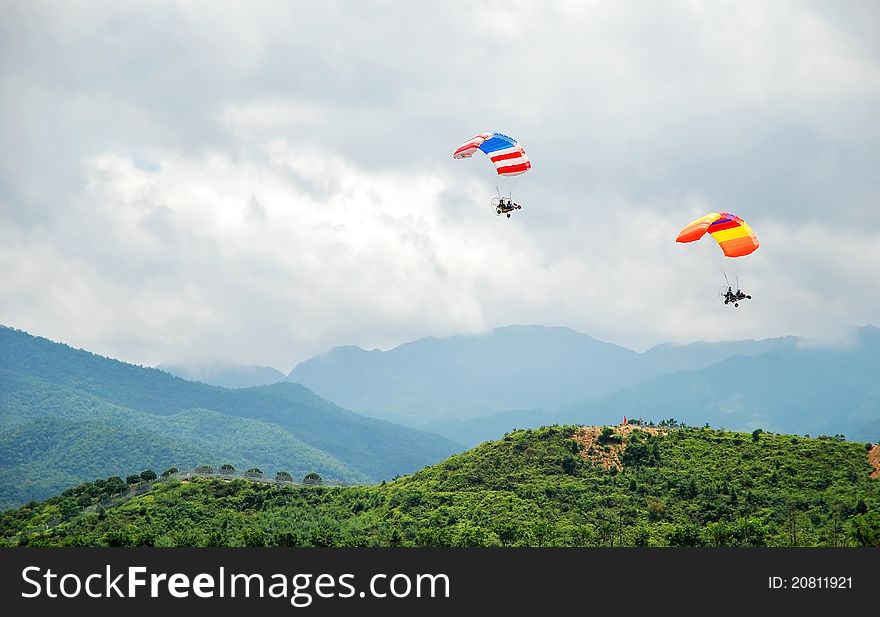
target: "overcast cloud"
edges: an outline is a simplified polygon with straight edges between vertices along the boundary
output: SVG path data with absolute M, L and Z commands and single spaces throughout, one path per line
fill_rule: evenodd
M 880 322 L 880 6 L 875 2 L 507 2 L 2 2 L 0 41 L 0 323 L 133 362 L 224 360 L 290 369 L 295 363 L 338 344 L 386 348 L 417 337 L 472 333 L 512 323 L 562 325 L 639 350 L 660 342 L 799 335 L 821 337 L 848 325 Z M 726 261 L 711 240 L 687 246 L 674 243 L 677 230 L 697 216 L 720 209 L 735 212 L 750 222 L 763 244 L 756 254 Z M 488 129 L 512 134 L 526 147 L 534 167 L 527 175 L 500 181 L 484 155 L 453 161 L 451 151 L 474 134 Z M 722 270 L 737 274 L 754 300 L 735 310 L 716 299 Z M 526 205 L 511 220 L 494 217 L 487 205 L 497 186 Z

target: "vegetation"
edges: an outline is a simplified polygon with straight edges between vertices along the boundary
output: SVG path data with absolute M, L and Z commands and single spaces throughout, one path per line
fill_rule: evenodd
M 408 476 L 374 486 L 337 487 L 315 484 L 275 483 L 199 478 L 184 482 L 173 478 L 155 483 L 142 494 L 118 501 L 127 488 L 120 478 L 87 483 L 42 503 L 32 503 L 0 515 L 0 542 L 38 546 L 81 545 L 114 546 L 762 546 L 875 546 L 880 544 L 880 480 L 872 480 L 864 444 L 760 432 L 755 435 L 694 428 L 611 430 L 587 452 L 577 437 L 577 426 L 552 427 L 515 432 Z M 612 451 L 619 451 L 620 467 L 601 464 Z
M 307 485 L 319 485 L 323 483 L 323 481 L 320 475 L 314 472 L 310 472 L 304 476 L 302 480 L 302 484 Z
M 351 483 L 371 482 L 420 469 L 426 464 L 439 461 L 457 449 L 457 445 L 437 436 L 353 414 L 321 398 L 298 384 L 284 383 L 234 391 L 180 379 L 162 371 L 123 363 L 0 326 L 0 509 L 42 499 L 93 478 L 143 469 L 191 468 L 205 459 L 232 465 L 239 470 L 258 467 L 271 473 L 284 467 L 299 478 L 312 470 L 329 479 Z

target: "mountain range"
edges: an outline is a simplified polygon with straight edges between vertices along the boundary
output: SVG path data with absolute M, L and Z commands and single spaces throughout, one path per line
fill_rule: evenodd
M 0 327 L 0 508 L 42 498 L 84 481 L 111 474 L 138 472 L 149 467 L 161 472 L 164 468 L 229 463 L 241 469 L 258 467 L 269 473 L 283 469 L 298 477 L 313 470 L 326 478 L 348 483 L 370 483 L 407 473 L 442 459 L 461 447 L 445 438 L 353 413 L 326 400 L 301 385 L 288 382 L 234 390 L 184 380 L 160 370 L 124 363 L 5 327 Z
M 300 473 L 315 471 L 327 478 L 352 483 L 372 482 L 413 471 L 466 447 L 500 437 L 511 430 L 562 423 L 581 424 L 619 423 L 623 416 L 655 422 L 670 418 L 695 426 L 819 435 L 842 435 L 861 442 L 880 439 L 880 330 L 872 326 L 854 328 L 846 342 L 825 346 L 797 337 L 680 345 L 664 344 L 640 353 L 564 328 L 509 326 L 482 335 L 422 339 L 385 351 L 340 346 L 297 365 L 285 379 L 281 372 L 215 363 L 212 370 L 182 365 L 162 367 L 243 384 L 266 379 L 276 383 L 232 389 L 181 379 L 164 371 L 122 363 L 8 328 L 0 328 L 0 505 L 20 503 L 97 476 L 152 467 L 227 463 Z
M 794 336 L 767 339 L 658 345 L 641 353 L 562 327 L 508 326 L 480 335 L 421 339 L 384 351 L 339 346 L 295 366 L 286 379 L 305 385 L 319 395 L 356 412 L 435 432 L 467 446 L 499 437 L 509 430 L 558 423 L 591 424 L 620 421 L 623 415 L 657 421 L 673 417 L 686 423 L 752 431 L 756 428 L 800 434 L 843 434 L 852 439 L 864 440 L 880 438 L 880 330 L 871 326 L 853 328 L 847 341 L 823 345 Z
M 706 367 L 736 355 L 753 356 L 799 345 L 799 339 L 790 337 L 762 340 L 658 346 L 641 353 L 563 327 L 507 326 L 482 335 L 422 339 L 385 351 L 340 346 L 297 365 L 287 379 L 303 384 L 320 395 L 357 412 L 413 426 L 440 426 L 512 410 L 527 409 L 555 410 L 590 399 L 598 399 L 660 375 Z
M 880 330 L 870 326 L 856 329 L 853 339 L 841 346 L 817 346 L 798 340 L 792 344 L 775 342 L 770 351 L 748 355 L 733 355 L 698 369 L 677 371 L 653 377 L 599 398 L 581 401 L 553 410 L 531 409 L 509 411 L 457 422 L 439 421 L 425 424 L 423 428 L 447 436 L 468 446 L 497 437 L 514 428 L 531 428 L 554 423 L 617 423 L 625 416 L 657 422 L 670 418 L 692 425 L 747 431 L 760 429 L 778 432 L 818 435 L 843 435 L 856 441 L 878 441 L 880 437 Z M 690 353 L 685 345 L 681 350 Z
M 384 351 L 348 346 L 334 348 L 295 366 L 286 379 L 305 385 L 321 396 L 353 411 L 437 433 L 467 446 L 498 437 L 514 428 L 535 427 L 559 422 L 586 423 L 618 422 L 624 415 L 656 421 L 672 417 L 696 425 L 708 424 L 735 430 L 763 429 L 803 434 L 843 434 L 854 440 L 878 439 L 880 429 L 880 330 L 872 326 L 855 327 L 846 342 L 822 345 L 793 335 L 768 339 L 657 345 L 641 353 L 562 327 L 508 326 L 480 335 L 421 339 Z

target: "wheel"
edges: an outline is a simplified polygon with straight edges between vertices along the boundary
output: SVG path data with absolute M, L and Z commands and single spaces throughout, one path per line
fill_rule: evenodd
M 511 214 L 509 213 L 507 213 L 507 218 L 510 218 L 511 216 Z
M 737 307 L 738 307 L 738 303 L 734 303 L 734 306 Z
M 745 296 L 748 298 L 746 299 L 750 299 L 753 298 L 749 295 Z
M 496 212 L 499 216 L 502 212 L 500 208 L 499 207 L 497 210 L 496 208 Z

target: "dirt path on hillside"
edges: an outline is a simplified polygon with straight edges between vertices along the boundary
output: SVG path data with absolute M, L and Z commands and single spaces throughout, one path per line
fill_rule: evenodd
M 599 437 L 604 427 L 598 426 L 584 426 L 579 428 L 572 437 L 581 445 L 580 452 L 581 457 L 599 464 L 606 470 L 612 467 L 622 471 L 623 466 L 620 458 L 626 446 L 627 440 L 633 431 L 641 431 L 655 435 L 665 434 L 667 430 L 651 427 L 626 424 L 611 427 L 614 433 L 622 438 L 620 443 L 609 443 L 603 444 L 599 443 Z
M 880 444 L 875 444 L 872 449 L 868 451 L 868 459 L 870 464 L 874 467 L 874 471 L 869 475 L 870 478 L 875 479 L 880 479 Z

